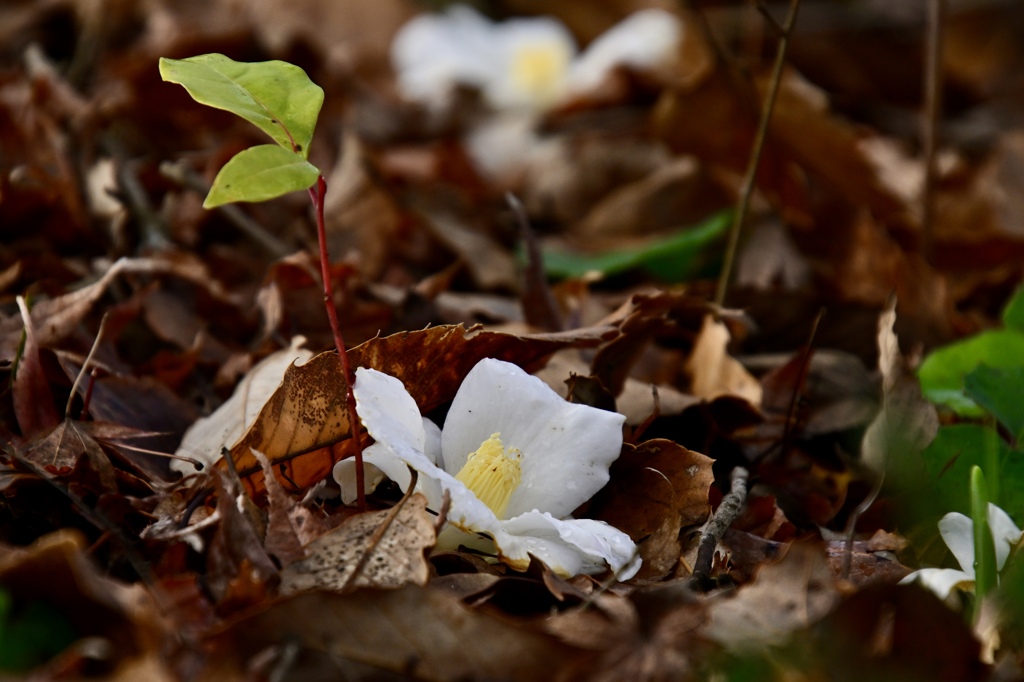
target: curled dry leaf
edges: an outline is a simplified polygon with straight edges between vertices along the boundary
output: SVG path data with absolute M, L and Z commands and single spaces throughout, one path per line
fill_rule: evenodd
M 714 478 L 711 459 L 666 439 L 656 439 L 642 443 L 634 449 L 627 446 L 622 456 L 612 465 L 610 482 L 594 499 L 590 512 L 596 517 L 627 533 L 636 542 L 643 564 L 638 577 L 642 580 L 656 580 L 669 574 L 678 563 L 681 551 L 679 533 L 681 528 L 704 523 L 711 510 L 707 494 Z
M 30 314 L 25 300 L 19 296 L 17 300 L 21 314 L 20 318 L 10 318 L 22 322 L 24 344 L 13 382 L 13 399 L 15 415 L 23 437 L 31 438 L 54 428 L 59 424 L 60 420 L 54 404 L 54 399 L 42 364 L 35 326 Z
M 289 566 L 281 572 L 281 593 L 285 595 L 318 587 L 341 593 L 364 587 L 394 589 L 410 583 L 422 586 L 426 584 L 430 573 L 425 553 L 436 541 L 434 517 L 426 511 L 427 498 L 416 492 L 399 508 L 359 514 L 348 519 L 339 527 L 315 540 L 306 547 L 307 558 Z
M 729 332 L 725 324 L 711 316 L 707 315 L 694 346 L 692 353 L 686 364 L 686 368 L 691 378 L 691 391 L 694 395 L 710 400 L 725 395 L 737 396 L 746 400 L 756 407 L 761 405 L 762 389 L 760 383 L 736 360 L 729 355 L 726 349 L 730 339 Z
M 920 385 L 908 368 L 900 352 L 897 338 L 894 332 L 896 302 L 893 298 L 880 317 L 878 327 L 879 367 L 883 380 L 883 396 L 881 409 L 865 433 L 862 443 L 862 460 L 877 473 L 885 473 L 890 484 L 901 485 L 914 484 L 925 472 L 924 461 L 920 454 L 933 440 L 938 430 L 939 422 L 935 407 L 922 396 Z

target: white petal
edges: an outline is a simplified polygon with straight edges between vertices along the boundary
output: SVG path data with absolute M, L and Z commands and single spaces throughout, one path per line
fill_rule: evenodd
M 958 512 L 952 512 L 947 514 L 940 520 L 938 525 L 940 533 L 945 543 L 951 551 L 963 570 L 973 580 L 975 575 L 974 560 L 973 524 L 970 518 Z
M 513 494 L 506 511 L 508 518 L 536 509 L 564 518 L 607 483 L 609 466 L 619 455 L 622 444 L 623 415 L 566 402 L 539 379 L 528 374 L 514 364 L 485 358 L 470 371 L 456 395 L 442 431 L 442 443 L 445 467 L 449 473 L 457 474 L 468 458 L 492 433 L 499 432 L 504 446 L 518 448 L 523 454 L 521 484 Z
M 496 75 L 484 87 L 484 96 L 495 108 L 540 111 L 557 102 L 565 92 L 565 80 L 577 48 L 572 35 L 562 23 L 549 17 L 515 18 L 497 25 L 493 44 L 499 67 Z
M 1007 512 L 994 504 L 989 503 L 988 510 L 988 521 L 994 541 L 998 570 L 1002 570 L 1011 550 L 1021 540 L 1021 531 L 1015 524 Z
M 373 444 L 363 451 L 364 470 L 364 490 L 366 494 L 372 493 L 385 477 L 383 470 L 376 465 L 385 457 L 393 457 L 391 451 L 377 444 Z M 356 473 L 356 463 L 354 458 L 346 458 L 335 463 L 332 473 L 333 477 L 341 489 L 341 497 L 344 504 L 350 504 L 357 498 Z
M 660 9 L 649 9 L 634 13 L 604 33 L 591 43 L 573 65 L 569 78 L 570 88 L 578 93 L 596 88 L 616 66 L 625 66 L 640 70 L 652 70 L 670 64 L 675 59 L 682 34 L 682 24 L 675 15 Z
M 494 43 L 494 24 L 471 8 L 457 5 L 444 14 L 421 14 L 403 25 L 391 45 L 391 59 L 397 75 L 399 87 L 405 97 L 438 106 L 447 98 L 452 87 L 457 84 L 481 87 L 495 78 L 499 68 Z
M 502 557 L 514 567 L 522 569 L 529 563 L 529 555 L 536 556 L 557 573 L 564 576 L 571 576 L 580 573 L 595 573 L 611 568 L 620 580 L 626 580 L 634 576 L 640 566 L 634 543 L 624 533 L 605 523 L 589 519 L 575 519 L 559 520 L 549 514 L 533 511 L 500 523 L 495 542 Z
M 942 599 L 946 599 L 955 587 L 970 588 L 974 583 L 974 576 L 963 571 L 958 571 L 954 569 L 944 569 L 930 568 L 913 572 L 900 581 L 900 584 L 907 584 L 916 580 L 929 589 Z

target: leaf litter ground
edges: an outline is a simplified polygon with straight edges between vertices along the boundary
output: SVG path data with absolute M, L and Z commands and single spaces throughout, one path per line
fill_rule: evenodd
M 127 679 L 636 679 L 777 678 L 1012 679 L 1022 674 L 1021 613 L 960 593 L 947 605 L 921 587 L 896 584 L 915 567 L 954 565 L 935 530 L 942 513 L 970 510 L 967 476 L 975 463 L 990 471 L 990 497 L 1022 523 L 1019 403 L 1012 392 L 1019 297 L 1005 309 L 1021 277 L 1019 83 L 1024 27 L 1009 1 L 950 11 L 944 20 L 942 133 L 930 191 L 918 129 L 927 18 L 866 3 L 806 2 L 791 41 L 725 308 L 710 304 L 721 265 L 723 232 L 751 153 L 777 35 L 756 9 L 701 2 L 675 12 L 683 35 L 670 69 L 626 67 L 609 71 L 600 85 L 526 117 L 464 87 L 440 110 L 403 99 L 387 52 L 398 29 L 423 9 L 402 0 L 379 2 L 371 13 L 356 2 L 107 3 L 101 11 L 56 0 L 0 9 L 0 354 L 3 457 L 0 467 L 0 668 L 20 675 Z M 160 82 L 157 60 L 211 52 L 250 62 L 278 59 L 300 65 L 324 91 L 319 131 L 302 153 L 327 174 L 326 216 L 335 299 L 353 363 L 401 378 L 423 414 L 441 420 L 469 369 L 488 356 L 520 364 L 571 400 L 627 414 L 624 446 L 607 486 L 574 515 L 608 521 L 636 541 L 643 568 L 625 584 L 606 575 L 561 577 L 537 560 L 519 573 L 469 551 L 432 549 L 445 512 L 384 483 L 364 514 L 341 504 L 330 471 L 353 450 L 345 384 L 323 308 L 312 220 L 302 195 L 205 211 L 201 204 L 217 172 L 239 151 L 267 141 L 251 125 L 192 103 L 180 87 Z M 584 46 L 645 3 L 552 3 L 544 6 Z M 749 472 L 748 488 L 705 568 L 697 551 L 713 513 L 727 507 L 737 467 Z M 529 2 L 489 3 L 497 19 L 536 13 Z M 1019 592 L 1012 563 L 1002 590 Z M 162 454 L 206 460 L 203 470 Z M 182 438 L 204 416 L 208 430 Z

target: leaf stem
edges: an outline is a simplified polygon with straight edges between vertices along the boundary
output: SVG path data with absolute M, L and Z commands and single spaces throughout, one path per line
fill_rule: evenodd
M 741 231 L 748 209 L 754 186 L 761 157 L 781 80 L 782 71 L 790 38 L 797 16 L 800 0 L 791 0 L 785 25 L 782 28 L 782 33 L 776 55 L 768 91 L 765 97 L 751 155 L 744 179 L 738 204 L 730 231 L 723 264 L 716 291 L 715 303 L 720 306 L 724 305 Z
M 360 426 L 353 389 L 354 377 L 351 369 L 334 304 L 327 245 L 324 215 L 324 198 L 327 188 L 326 182 L 322 175 L 317 178 L 316 189 L 310 187 L 308 191 L 315 208 L 321 270 L 323 282 L 325 307 L 346 381 L 347 389 L 347 410 L 350 418 L 351 434 L 355 449 L 357 501 L 357 507 L 360 512 L 366 511 L 366 504 L 364 488 L 364 470 L 360 434 Z

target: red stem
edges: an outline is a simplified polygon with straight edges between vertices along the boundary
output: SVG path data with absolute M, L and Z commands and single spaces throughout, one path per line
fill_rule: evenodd
M 308 191 L 315 208 L 321 270 L 324 288 L 324 303 L 347 384 L 347 407 L 355 449 L 357 501 L 357 507 L 362 513 L 366 508 L 364 485 L 364 472 L 360 433 L 360 426 L 353 388 L 354 380 L 334 304 L 329 264 L 324 216 L 324 198 L 327 187 L 325 180 L 322 175 L 318 177 L 316 188 L 310 187 Z

